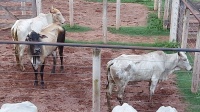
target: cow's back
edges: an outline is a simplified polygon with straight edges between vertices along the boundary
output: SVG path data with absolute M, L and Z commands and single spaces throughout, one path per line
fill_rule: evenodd
M 132 81 L 150 80 L 151 79 L 153 75 L 162 75 L 159 73 L 162 73 L 165 69 L 164 61 L 165 55 L 165 53 L 160 51 L 156 51 L 147 54 L 141 55 L 122 55 L 112 60 L 111 72 L 112 70 L 117 72 L 114 73 L 119 77 L 122 78 L 122 77 L 127 78 L 128 75 L 129 80 Z

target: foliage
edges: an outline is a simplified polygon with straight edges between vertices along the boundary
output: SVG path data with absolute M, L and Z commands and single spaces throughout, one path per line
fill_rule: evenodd
M 148 15 L 147 24 L 147 28 L 150 29 L 157 30 L 158 31 L 162 31 L 163 29 L 163 21 L 160 19 L 158 17 L 156 13 L 151 13 L 149 14 Z
M 162 20 L 157 17 L 157 14 L 153 13 L 151 13 L 148 15 L 147 26 L 145 27 L 120 27 L 119 30 L 117 30 L 113 27 L 108 27 L 108 31 L 110 31 L 112 33 L 127 35 L 132 36 L 140 35 L 143 36 L 152 36 L 165 35 L 169 35 L 169 30 L 164 30 L 163 28 L 163 24 Z
M 65 24 L 67 25 L 63 25 L 63 28 L 68 32 L 84 32 L 92 30 L 92 29 L 88 27 L 80 26 L 76 24 L 72 27 L 71 28 L 69 24 Z
M 181 93 L 181 95 L 185 96 L 183 98 L 186 102 L 190 103 L 189 104 L 186 111 L 189 112 L 199 112 L 200 106 L 199 108 L 200 100 L 200 92 L 199 90 L 197 94 L 191 92 L 191 88 L 190 90 L 191 86 L 192 74 L 191 72 L 179 72 L 175 73 L 177 74 L 177 79 L 178 87 Z M 200 91 L 200 88 L 199 89 Z

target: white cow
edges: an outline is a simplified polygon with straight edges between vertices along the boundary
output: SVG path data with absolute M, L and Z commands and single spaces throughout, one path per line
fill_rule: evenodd
M 36 106 L 32 103 L 28 101 L 24 101 L 26 102 L 16 103 L 9 103 L 3 104 L 0 110 L 0 112 L 38 112 L 38 110 Z
M 117 97 L 121 105 L 122 103 L 123 105 L 123 98 L 124 90 L 129 81 L 136 81 L 134 82 L 141 81 L 149 81 L 150 83 L 150 102 L 158 81 L 162 81 L 167 79 L 168 76 L 176 70 L 184 69 L 188 70 L 192 69 L 191 65 L 190 65 L 186 55 L 184 52 L 182 52 L 171 54 L 166 54 L 162 51 L 156 51 L 147 54 L 139 55 L 126 55 L 124 54 L 108 62 L 107 65 L 108 84 L 107 87 L 108 90 L 106 95 L 107 97 L 108 108 L 111 109 L 110 104 L 110 96 L 112 93 L 113 89 L 113 85 L 116 83 L 118 96 Z
M 63 16 L 60 11 L 52 6 L 50 9 L 50 13 L 46 14 L 40 13 L 37 17 L 29 19 L 23 19 L 17 20 L 14 24 L 11 29 L 11 33 L 13 41 L 25 41 L 26 37 L 30 31 L 34 30 L 34 31 L 38 33 L 45 27 L 49 24 L 52 23 L 62 23 L 62 25 L 65 21 L 64 17 Z M 18 66 L 20 66 L 20 68 L 23 72 L 25 69 L 23 63 L 22 56 L 24 55 L 24 51 L 26 47 L 26 45 L 22 44 L 16 44 L 18 45 L 14 45 L 16 61 L 17 61 Z

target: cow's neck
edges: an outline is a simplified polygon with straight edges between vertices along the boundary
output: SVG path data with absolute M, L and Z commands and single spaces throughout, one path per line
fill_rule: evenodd
M 46 16 L 48 24 L 54 23 L 53 22 L 53 17 L 51 13 L 47 13 L 49 14 L 46 14 Z
M 178 63 L 178 54 L 176 53 L 172 54 L 166 54 L 165 66 L 167 71 L 169 71 L 169 73 L 175 71 L 175 69 Z

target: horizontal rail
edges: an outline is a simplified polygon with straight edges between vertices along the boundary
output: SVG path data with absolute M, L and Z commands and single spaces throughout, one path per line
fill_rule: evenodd
M 183 48 L 185 49 L 181 48 L 168 48 L 154 47 L 150 47 L 134 46 L 115 45 L 99 44 L 87 44 L 71 43 L 60 43 L 44 42 L 35 42 L 19 41 L 0 41 L 0 44 L 19 44 L 34 45 L 45 45 L 58 46 L 62 46 L 77 47 L 83 47 L 98 48 L 106 48 L 121 49 L 130 49 L 145 50 L 155 50 L 170 51 L 177 51 L 192 52 L 200 52 L 200 49 L 193 49 Z
M 197 13 L 196 15 L 192 7 L 184 0 L 182 0 L 183 2 L 190 11 L 198 21 L 200 24 L 200 19 L 197 15 Z

